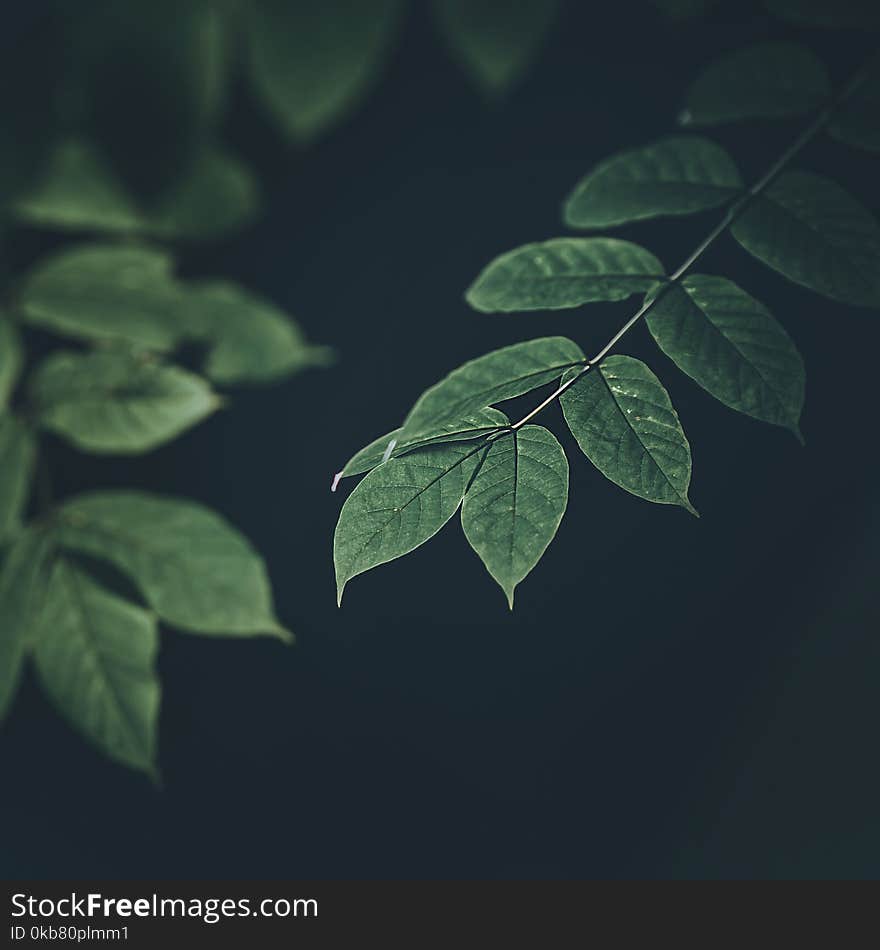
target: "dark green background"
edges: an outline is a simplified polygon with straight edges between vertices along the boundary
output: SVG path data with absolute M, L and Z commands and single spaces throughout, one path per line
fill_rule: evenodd
M 554 407 L 545 418 L 569 450 L 572 497 L 559 536 L 519 591 L 514 615 L 453 522 L 419 552 L 351 582 L 342 611 L 336 609 L 330 539 L 348 484 L 331 496 L 329 479 L 355 449 L 398 422 L 420 391 L 462 361 L 504 344 L 558 332 L 595 351 L 631 312 L 631 303 L 523 316 L 485 316 L 469 311 L 461 295 L 480 267 L 504 249 L 561 233 L 559 203 L 572 184 L 600 158 L 671 132 L 686 84 L 719 53 L 762 38 L 802 38 L 826 59 L 838 83 L 871 51 L 870 36 L 795 30 L 742 3 L 695 22 L 672 23 L 645 3 L 571 4 L 528 77 L 503 104 L 487 106 L 439 46 L 422 5 L 410 17 L 383 80 L 363 109 L 305 153 L 286 147 L 237 86 L 224 136 L 258 171 L 268 193 L 265 218 L 231 241 L 182 253 L 183 273 L 230 276 L 289 307 L 315 340 L 336 346 L 341 362 L 274 387 L 237 393 L 229 408 L 178 441 L 142 459 L 94 459 L 51 444 L 57 493 L 129 485 L 192 497 L 221 510 L 253 540 L 269 562 L 280 616 L 299 636 L 295 650 L 264 640 L 223 642 L 165 631 L 162 649 L 161 790 L 103 758 L 63 724 L 29 677 L 0 736 L 0 862 L 7 877 L 875 877 L 880 871 L 878 691 L 877 313 L 841 306 L 793 286 L 751 260 L 728 236 L 713 248 L 700 270 L 729 276 L 769 305 L 800 346 L 807 364 L 806 450 L 789 435 L 728 411 L 679 373 L 638 328 L 623 351 L 647 360 L 667 385 L 694 450 L 693 500 L 703 517 L 641 502 L 606 481 L 581 457 Z M 875 210 L 880 209 L 878 160 L 823 139 L 800 164 L 838 179 Z M 725 127 L 716 134 L 751 180 L 801 128 L 797 121 Z M 675 266 L 717 219 L 710 214 L 621 230 Z M 11 258 L 23 268 L 57 239 L 18 231 Z M 6 5 L 4 45 L 40 21 L 39 11 Z

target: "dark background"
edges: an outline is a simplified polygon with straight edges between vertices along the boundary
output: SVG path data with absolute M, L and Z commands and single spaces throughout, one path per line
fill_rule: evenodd
M 872 48 L 863 33 L 797 30 L 745 3 L 677 24 L 644 3 L 570 4 L 528 76 L 502 103 L 488 105 L 444 52 L 421 5 L 411 13 L 380 85 L 351 119 L 308 151 L 287 147 L 254 107 L 245 88 L 236 88 L 223 135 L 259 172 L 268 197 L 264 218 L 233 240 L 181 252 L 182 273 L 233 278 L 290 308 L 315 340 L 337 347 L 340 363 L 265 389 L 237 392 L 229 408 L 181 439 L 142 459 L 94 459 L 52 442 L 51 457 L 59 496 L 94 487 L 130 486 L 193 497 L 220 510 L 252 539 L 269 563 L 280 617 L 299 637 L 293 650 L 267 640 L 220 641 L 165 631 L 162 645 L 161 789 L 103 758 L 67 727 L 28 678 L 0 735 L 0 869 L 6 876 L 299 878 L 874 877 L 880 872 L 880 777 L 876 741 L 880 668 L 877 583 L 877 314 L 826 301 L 761 268 L 726 236 L 699 267 L 730 277 L 769 305 L 798 343 L 808 367 L 805 450 L 788 434 L 730 412 L 681 375 L 638 327 L 623 350 L 648 361 L 666 383 L 694 450 L 692 498 L 703 518 L 642 502 L 609 483 L 580 455 L 554 407 L 545 419 L 568 448 L 572 483 L 568 514 L 546 556 L 519 589 L 514 614 L 453 522 L 418 552 L 354 580 L 336 609 L 330 542 L 348 483 L 330 495 L 331 474 L 361 445 L 397 424 L 421 390 L 463 361 L 501 345 L 551 333 L 568 334 L 593 353 L 631 312 L 631 302 L 549 314 L 490 316 L 470 312 L 461 295 L 481 267 L 502 250 L 562 233 L 559 203 L 574 182 L 602 157 L 671 132 L 686 85 L 718 53 L 767 37 L 804 39 L 825 59 L 839 84 Z M 763 171 L 801 126 L 797 121 L 725 127 L 711 134 L 731 151 L 748 180 Z M 880 184 L 876 159 L 822 139 L 799 164 L 831 175 L 878 211 Z M 674 267 L 717 219 L 709 213 L 621 230 Z M 56 239 L 19 231 L 11 251 L 23 268 Z M 41 14 L 7 3 L 4 43 L 12 44 Z

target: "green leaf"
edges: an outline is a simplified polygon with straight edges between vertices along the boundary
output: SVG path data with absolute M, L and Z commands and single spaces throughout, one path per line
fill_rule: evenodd
M 805 372 L 803 361 L 788 334 L 763 305 L 728 279 L 692 274 L 679 285 L 668 288 L 646 317 L 650 331 L 660 347 L 680 368 L 725 405 L 760 420 L 788 428 L 800 439 L 799 421 L 804 401 Z
M 825 28 L 880 28 L 880 10 L 874 0 L 764 0 L 765 5 L 769 11 L 780 18 L 804 25 Z
M 778 42 L 765 42 L 737 50 L 724 56 L 708 67 L 690 87 L 679 121 L 685 125 L 713 125 L 754 118 L 773 118 L 799 115 L 822 107 L 830 99 L 831 89 L 827 72 L 821 61 L 808 49 L 792 43 Z
M 289 317 L 269 302 L 232 284 L 210 281 L 196 286 L 187 293 L 187 320 L 197 336 L 207 341 L 210 347 L 204 365 L 205 374 L 220 385 L 248 382 L 270 382 L 293 374 L 307 367 L 325 365 L 332 359 L 332 352 L 325 347 L 309 344 L 297 324 Z
M 273 634 L 283 639 L 291 638 L 274 617 L 270 587 L 264 563 L 245 538 L 215 513 L 193 502 L 135 492 L 107 491 L 78 496 L 58 509 L 58 538 L 62 545 L 107 560 L 132 578 L 149 604 L 166 623 L 194 633 L 233 635 Z
M 73 230 L 144 234 L 165 238 L 193 238 L 216 237 L 242 226 L 253 218 L 259 206 L 258 185 L 248 169 L 230 154 L 215 148 L 204 148 L 179 177 L 147 206 L 138 203 L 97 148 L 84 141 L 68 140 L 57 147 L 41 180 L 14 205 L 14 212 L 19 220 L 38 226 Z
M 374 567 L 407 554 L 432 537 L 457 511 L 475 467 L 480 447 L 466 443 L 447 443 L 422 448 L 379 465 L 358 484 L 341 509 L 334 537 L 334 552 L 338 597 L 340 605 L 345 586 L 350 579 Z
M 751 203 L 732 227 L 732 233 L 742 246 L 757 258 L 793 281 L 833 299 L 856 305 L 872 307 L 880 305 L 880 228 L 875 218 L 842 188 L 832 181 L 811 173 L 795 171 L 783 175 Z
M 691 469 L 690 447 L 668 395 L 661 383 L 644 363 L 628 356 L 609 356 L 597 367 L 586 374 L 559 398 L 566 421 L 584 453 L 606 477 L 631 493 L 655 503 L 679 505 L 696 515 L 688 497 Z
M 469 440 L 488 434 L 508 425 L 510 421 L 505 414 L 492 408 L 485 408 L 467 414 L 462 418 L 443 423 L 438 426 L 438 434 L 427 438 L 419 437 L 401 440 L 403 429 L 399 428 L 375 440 L 353 456 L 340 473 L 340 477 L 347 477 L 367 472 L 388 459 L 395 457 L 436 442 L 447 442 Z
M 20 535 L 7 554 L 0 576 L 0 721 L 4 718 L 16 693 L 24 659 L 44 602 L 48 573 L 48 558 L 51 548 L 50 540 L 45 531 L 29 530 Z
M 155 616 L 109 592 L 64 557 L 56 562 L 51 574 L 34 651 L 36 667 L 44 689 L 62 715 L 84 736 L 110 758 L 156 777 L 156 752 L 160 688 L 156 668 L 158 637 Z
M 575 342 L 563 337 L 546 337 L 504 347 L 464 364 L 422 394 L 404 421 L 400 438 L 406 440 L 442 435 L 442 427 L 486 407 L 523 394 L 560 378 L 567 368 L 585 362 L 584 354 Z
M 27 322 L 59 334 L 87 340 L 119 340 L 157 349 L 169 349 L 185 331 L 177 312 L 181 299 L 181 291 L 172 278 L 170 256 L 149 248 L 97 244 L 81 246 L 60 252 L 38 266 L 28 275 L 21 293 L 22 314 Z
M 837 111 L 827 127 L 832 136 L 849 145 L 873 151 L 880 151 L 880 93 L 880 62 L 875 67 L 870 77 Z
M 249 78 L 256 94 L 287 136 L 298 142 L 310 142 L 339 122 L 362 100 L 373 85 L 386 59 L 402 10 L 401 0 L 305 0 L 295 3 L 284 0 L 254 0 L 247 8 Z
M 633 243 L 613 238 L 556 238 L 544 242 L 528 244 L 501 255 L 485 268 L 467 292 L 466 299 L 473 308 L 483 312 L 505 312 L 572 308 L 589 302 L 622 300 L 635 293 L 647 291 L 664 272 L 661 264 L 653 254 Z
M 540 51 L 557 15 L 560 4 L 557 0 L 520 0 L 516 4 L 503 0 L 434 0 L 434 11 L 440 33 L 454 56 L 478 86 L 489 96 L 501 95 L 520 80 Z
M 8 404 L 10 396 L 18 380 L 23 363 L 23 350 L 18 332 L 14 324 L 10 321 L 0 312 L 0 413 Z
M 21 525 L 23 513 L 27 505 L 36 454 L 35 440 L 29 428 L 17 418 L 8 414 L 0 416 L 0 543 L 4 542 L 17 532 Z
M 63 351 L 49 356 L 37 370 L 33 381 L 32 390 L 40 424 L 64 437 L 78 448 L 95 453 L 139 454 L 150 450 L 170 440 L 203 419 L 218 407 L 219 399 L 207 383 L 192 373 L 126 352 L 110 351 L 85 354 Z
M 603 228 L 664 215 L 687 214 L 719 206 L 740 194 L 742 181 L 732 160 L 724 150 L 709 140 L 695 136 L 675 136 L 666 138 L 652 145 L 618 154 L 602 163 L 578 184 L 564 203 L 564 217 L 566 225 L 577 228 Z
M 514 589 L 536 565 L 556 533 L 567 505 L 568 489 L 568 464 L 562 447 L 548 430 L 540 426 L 526 425 L 519 430 L 499 438 L 492 442 L 463 501 L 461 518 L 465 536 L 488 570 L 504 591 L 513 610 Z

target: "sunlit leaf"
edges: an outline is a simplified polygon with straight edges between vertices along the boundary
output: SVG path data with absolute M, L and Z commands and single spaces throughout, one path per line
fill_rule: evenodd
M 540 426 L 526 425 L 514 433 L 497 438 L 488 448 L 462 504 L 462 526 L 468 541 L 505 593 L 512 610 L 515 588 L 538 562 L 555 535 L 566 507 L 568 494 L 568 464 L 562 447 L 548 430 Z
M 575 342 L 563 337 L 547 337 L 508 346 L 467 362 L 425 392 L 417 401 L 404 421 L 401 439 L 442 435 L 441 427 L 465 417 L 472 412 L 528 392 L 536 388 L 559 379 L 568 368 L 584 361 L 584 354 Z
M 830 28 L 880 28 L 880 9 L 874 0 L 764 0 L 765 5 L 771 13 L 784 19 L 808 26 Z
M 709 140 L 696 136 L 673 136 L 652 145 L 618 154 L 603 162 L 580 182 L 566 200 L 564 207 L 565 224 L 577 228 L 602 228 L 663 215 L 686 214 L 718 206 L 737 196 L 743 186 L 736 166 L 724 150 Z
M 764 306 L 732 282 L 720 277 L 693 275 L 666 291 L 646 317 L 650 331 L 661 348 L 680 368 L 725 405 L 760 420 L 788 428 L 800 438 L 799 421 L 804 399 L 805 373 L 803 361 L 788 334 Z
M 477 461 L 478 447 L 466 441 L 429 446 L 390 460 L 373 469 L 356 487 L 342 507 L 334 536 L 334 557 L 339 603 L 348 580 L 359 574 L 410 552 L 432 537 L 457 511 Z
M 18 380 L 23 360 L 23 353 L 21 343 L 17 329 L 0 311 L 0 412 L 8 405 L 10 396 Z
M 59 542 L 68 547 L 110 561 L 133 580 L 149 604 L 165 622 L 194 633 L 234 635 L 274 634 L 284 639 L 289 638 L 274 616 L 270 586 L 263 561 L 243 536 L 216 514 L 194 502 L 129 491 L 104 491 L 79 496 L 60 506 L 57 517 Z
M 520 79 L 539 53 L 559 10 L 559 0 L 519 0 L 515 4 L 502 0 L 434 0 L 434 9 L 439 30 L 454 56 L 483 91 L 490 95 L 502 94 Z
M 113 351 L 86 354 L 62 351 L 49 356 L 38 369 L 33 380 L 32 394 L 40 425 L 61 435 L 78 448 L 97 453 L 139 454 L 168 441 L 206 417 L 219 406 L 218 397 L 204 380 L 184 370 L 125 352 Z
M 106 590 L 79 568 L 63 557 L 52 568 L 33 654 L 42 686 L 62 715 L 91 742 L 112 759 L 155 776 L 158 717 L 160 690 L 155 664 L 159 640 L 154 615 Z
M 713 125 L 746 119 L 794 116 L 818 109 L 830 98 L 831 90 L 827 72 L 821 61 L 807 48 L 787 42 L 765 42 L 737 50 L 722 57 L 707 68 L 690 87 L 680 121 L 684 125 Z
M 565 418 L 582 451 L 606 477 L 631 493 L 656 503 L 679 505 L 696 514 L 688 498 L 691 469 L 690 447 L 666 390 L 648 367 L 640 361 L 626 356 L 610 356 L 580 379 L 559 398 Z
M 256 93 L 287 135 L 298 142 L 309 142 L 338 122 L 363 98 L 373 85 L 388 53 L 402 9 L 401 0 L 304 0 L 294 3 L 289 0 L 255 0 L 246 6 L 250 81 Z
M 811 173 L 795 171 L 784 174 L 748 206 L 745 212 L 733 225 L 732 232 L 741 245 L 757 258 L 795 282 L 833 299 L 860 306 L 880 306 L 880 226 L 871 214 L 835 182 Z
M 23 662 L 33 636 L 45 598 L 45 591 L 48 578 L 48 557 L 51 550 L 51 541 L 46 532 L 32 529 L 20 535 L 7 554 L 0 572 L 0 721 L 4 718 L 16 693 Z
M 31 430 L 17 417 L 4 413 L 0 418 L 0 544 L 10 538 L 20 527 L 29 496 L 36 451 L 35 441 Z
M 830 134 L 846 144 L 872 151 L 880 151 L 880 61 L 875 66 L 870 78 L 836 111 L 828 127 Z
M 484 312 L 506 312 L 571 308 L 588 302 L 621 300 L 635 293 L 647 291 L 664 272 L 661 264 L 652 253 L 631 242 L 610 238 L 557 238 L 538 243 L 527 244 L 499 256 L 484 269 L 467 292 L 466 298 L 471 307 Z
M 491 408 L 486 408 L 469 413 L 461 418 L 442 423 L 437 428 L 438 434 L 432 437 L 401 438 L 404 429 L 399 428 L 375 440 L 355 454 L 344 467 L 340 474 L 343 477 L 353 476 L 370 470 L 389 458 L 394 457 L 435 442 L 446 442 L 468 440 L 484 436 L 509 424 L 506 414 Z

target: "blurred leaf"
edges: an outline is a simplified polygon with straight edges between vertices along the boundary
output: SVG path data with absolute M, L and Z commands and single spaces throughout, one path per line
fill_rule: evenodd
M 769 11 L 778 17 L 808 26 L 830 28 L 880 28 L 880 8 L 874 0 L 763 0 Z
M 8 414 L 0 415 L 0 543 L 5 542 L 21 528 L 22 516 L 27 505 L 36 454 L 36 446 L 32 432 L 20 419 Z
M 250 80 L 255 92 L 287 136 L 298 142 L 311 142 L 341 120 L 363 99 L 374 83 L 387 57 L 403 6 L 399 0 L 276 0 L 254 0 L 247 6 L 248 58 Z
M 210 347 L 203 366 L 205 374 L 219 384 L 274 381 L 293 374 L 307 367 L 327 365 L 332 359 L 332 350 L 308 343 L 297 324 L 283 312 L 265 300 L 232 284 L 221 282 L 211 282 L 194 286 L 187 294 L 187 319 L 197 336 L 207 341 Z
M 465 363 L 422 394 L 404 421 L 400 440 L 440 435 L 443 427 L 486 407 L 523 394 L 560 378 L 567 369 L 584 361 L 584 354 L 575 342 L 563 337 L 547 337 L 507 346 Z
M 464 415 L 462 418 L 443 423 L 437 427 L 438 434 L 428 438 L 419 437 L 401 439 L 404 430 L 399 428 L 375 440 L 353 456 L 342 470 L 341 476 L 346 477 L 364 473 L 370 470 L 389 458 L 395 457 L 435 442 L 447 442 L 474 439 L 508 425 L 509 421 L 505 414 L 492 408 L 484 408 Z
M 7 554 L 0 575 L 0 722 L 4 718 L 16 693 L 24 659 L 44 602 L 48 573 L 48 557 L 51 550 L 51 542 L 45 531 L 30 529 L 19 536 Z
M 871 77 L 839 109 L 829 124 L 828 129 L 832 136 L 849 145 L 873 151 L 880 151 L 880 64 L 875 64 Z
M 683 371 L 724 404 L 757 419 L 788 428 L 800 439 L 799 422 L 804 400 L 805 372 L 802 359 L 788 334 L 764 306 L 726 278 L 692 274 L 679 285 L 670 287 L 646 317 L 650 331 L 662 350 Z
M 679 122 L 686 125 L 713 125 L 753 118 L 772 118 L 798 115 L 819 109 L 830 99 L 831 89 L 825 65 L 808 49 L 793 43 L 765 42 L 737 50 L 722 57 L 707 68 L 690 87 Z
M 519 430 L 496 439 L 488 448 L 462 504 L 462 526 L 468 541 L 505 593 L 512 610 L 515 588 L 536 565 L 556 533 L 566 508 L 568 493 L 568 463 L 562 447 L 548 430 L 540 426 L 526 425 Z
M 631 493 L 652 502 L 682 506 L 691 513 L 697 514 L 688 498 L 691 469 L 690 447 L 667 392 L 658 379 L 643 362 L 626 356 L 609 356 L 559 397 L 566 421 L 585 455 L 610 480 Z
M 590 302 L 622 300 L 635 293 L 647 291 L 656 280 L 664 274 L 662 265 L 653 254 L 633 243 L 613 238 L 556 238 L 544 242 L 527 244 L 499 256 L 484 269 L 466 293 L 466 299 L 473 308 L 485 312 L 505 312 L 570 308 Z
M 76 565 L 61 557 L 52 568 L 34 652 L 36 666 L 43 688 L 64 717 L 81 733 L 110 758 L 155 777 L 160 687 L 156 670 L 158 635 L 154 615 L 105 590 Z
M 565 224 L 577 228 L 603 228 L 664 215 L 686 214 L 715 207 L 729 201 L 740 193 L 742 181 L 732 160 L 724 150 L 709 140 L 695 136 L 677 136 L 664 139 L 652 145 L 618 154 L 603 162 L 580 182 L 566 200 L 564 207 Z
M 10 320 L 0 310 L 0 412 L 8 406 L 9 399 L 18 380 L 23 361 L 23 352 L 18 330 Z
M 36 371 L 31 388 L 40 425 L 61 435 L 78 448 L 95 453 L 141 454 L 167 442 L 203 419 L 219 406 L 219 398 L 204 380 L 179 368 L 151 361 L 126 352 L 113 351 L 84 354 L 62 350 L 49 356 Z
M 405 555 L 432 537 L 457 511 L 476 464 L 479 448 L 467 443 L 449 443 L 423 448 L 386 462 L 373 469 L 356 487 L 342 507 L 334 536 L 334 552 L 338 597 L 340 604 L 346 583 L 353 577 L 381 564 Z
M 146 206 L 139 204 L 95 147 L 79 140 L 68 140 L 57 147 L 41 180 L 14 205 L 14 212 L 19 219 L 32 225 L 73 230 L 139 233 L 165 238 L 195 238 L 216 237 L 242 226 L 253 218 L 259 205 L 258 186 L 248 170 L 230 155 L 216 148 L 204 149 L 182 177 Z
M 58 538 L 62 545 L 107 560 L 130 576 L 162 621 L 194 633 L 234 635 L 273 634 L 284 640 L 291 638 L 274 617 L 270 586 L 263 561 L 245 539 L 221 517 L 194 502 L 128 491 L 105 491 L 78 496 L 58 508 Z
M 89 340 L 120 340 L 158 349 L 169 349 L 184 332 L 177 310 L 182 295 L 171 274 L 172 260 L 165 253 L 149 248 L 116 245 L 90 244 L 59 252 L 35 268 L 27 277 L 21 293 L 21 306 L 24 319 L 29 323 L 66 336 Z
M 880 305 L 880 228 L 875 218 L 842 188 L 831 180 L 807 172 L 795 171 L 783 174 L 761 195 L 754 200 L 732 227 L 732 233 L 742 246 L 757 258 L 790 279 L 828 297 L 851 304 L 870 307 Z
M 502 95 L 520 79 L 539 53 L 559 11 L 559 0 L 522 0 L 512 3 L 501 0 L 434 0 L 434 9 L 439 29 L 450 50 L 482 91 L 491 96 Z

